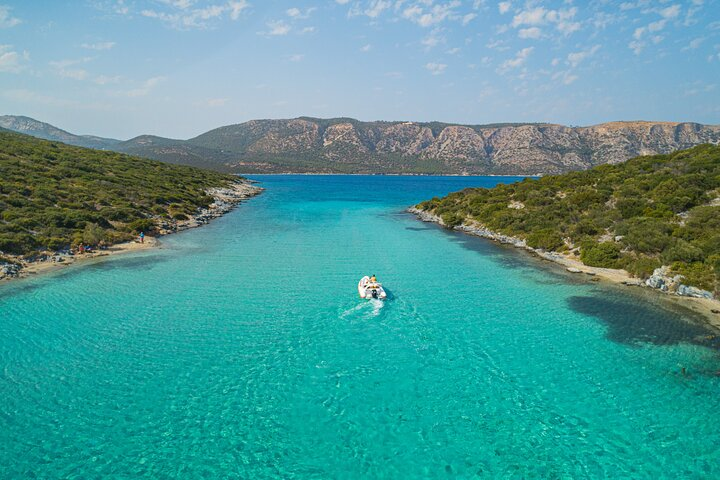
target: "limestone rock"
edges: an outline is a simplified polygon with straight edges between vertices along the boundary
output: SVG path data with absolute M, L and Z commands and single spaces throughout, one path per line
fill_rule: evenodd
M 676 291 L 677 295 L 690 297 L 711 299 L 713 296 L 711 292 L 694 287 L 680 284 Z
M 22 269 L 21 265 L 13 263 L 0 263 L 0 279 L 5 278 L 10 278 L 17 277 Z

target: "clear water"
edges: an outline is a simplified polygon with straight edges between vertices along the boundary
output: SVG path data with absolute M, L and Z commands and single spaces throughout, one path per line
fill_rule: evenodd
M 581 280 L 516 251 L 421 223 L 401 210 L 417 201 L 472 185 L 494 185 L 500 178 L 258 176 L 268 191 L 206 227 L 165 238 L 164 248 L 0 286 L 0 478 L 543 478 L 720 478 L 720 387 L 718 351 L 707 331 L 684 311 L 667 309 L 656 297 Z M 356 286 L 361 275 L 376 273 L 393 297 L 384 304 L 358 300 Z

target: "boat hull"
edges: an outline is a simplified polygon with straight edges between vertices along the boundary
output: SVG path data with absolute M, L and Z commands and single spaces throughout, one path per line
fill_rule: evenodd
M 365 276 L 359 281 L 358 286 L 358 292 L 360 297 L 364 299 L 376 299 L 383 300 L 387 298 L 387 295 L 381 284 L 376 282 L 371 282 L 369 277 Z

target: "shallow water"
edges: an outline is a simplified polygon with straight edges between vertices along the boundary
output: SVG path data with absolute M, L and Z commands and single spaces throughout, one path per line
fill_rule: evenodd
M 0 478 L 170 478 L 720 478 L 720 377 L 720 359 L 707 330 L 685 310 L 669 309 L 655 297 L 581 280 L 514 250 L 419 222 L 401 210 L 415 202 L 469 186 L 487 186 L 516 179 L 492 177 L 426 177 L 258 176 L 268 191 L 206 227 L 165 238 L 163 249 L 138 253 L 0 287 Z M 358 300 L 356 286 L 360 276 L 376 273 L 392 297 L 384 303 Z

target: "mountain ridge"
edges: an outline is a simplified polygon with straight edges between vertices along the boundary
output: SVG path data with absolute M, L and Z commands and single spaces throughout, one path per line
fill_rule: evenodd
M 47 123 L 26 116 L 4 115 L 0 117 L 0 127 L 19 133 L 30 135 L 39 138 L 52 141 L 59 141 L 71 145 L 97 149 L 106 149 L 121 142 L 120 140 L 90 135 L 76 135 Z
M 255 120 L 218 127 L 185 141 L 143 134 L 128 140 L 100 139 L 101 148 L 142 156 L 171 163 L 193 165 L 231 173 L 354 173 L 377 174 L 553 174 L 586 169 L 602 164 L 616 164 L 637 156 L 668 153 L 706 143 L 720 144 L 720 125 L 707 125 L 691 122 L 616 121 L 587 126 L 567 126 L 550 123 L 500 123 L 480 125 L 468 125 L 439 122 L 383 121 L 366 122 L 346 117 L 332 118 L 297 117 L 292 119 L 273 119 Z M 56 129 L 66 135 L 50 139 L 78 145 L 91 140 L 90 136 L 73 136 L 64 130 Z M 13 129 L 14 124 L 2 121 L 10 116 L 0 117 L 0 127 Z M 48 135 L 50 124 L 39 132 Z

